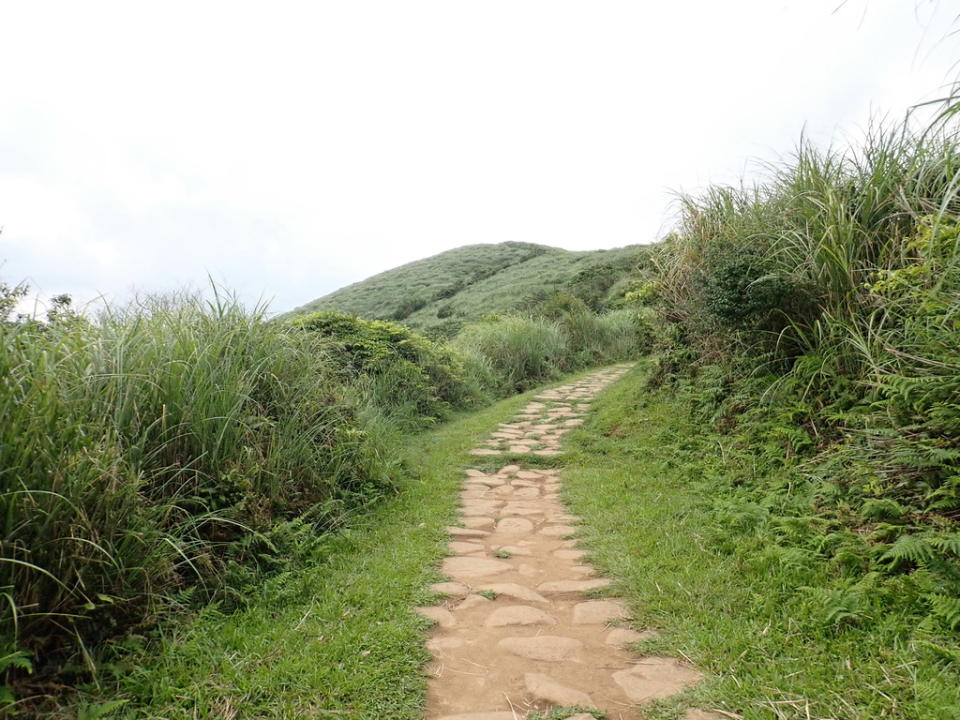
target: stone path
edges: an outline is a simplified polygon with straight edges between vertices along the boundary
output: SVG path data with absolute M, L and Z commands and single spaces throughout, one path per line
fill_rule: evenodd
M 436 622 L 428 647 L 435 657 L 429 668 L 427 720 L 519 720 L 554 707 L 577 707 L 603 710 L 611 720 L 642 718 L 642 704 L 653 699 L 667 697 L 699 681 L 701 673 L 672 658 L 635 656 L 627 646 L 652 634 L 630 628 L 627 606 L 617 599 L 590 595 L 611 583 L 581 561 L 584 554 L 573 537 L 579 519 L 568 514 L 559 499 L 559 470 L 509 465 L 491 473 L 468 469 L 461 496 L 461 527 L 450 527 L 449 557 L 444 560 L 443 573 L 450 579 L 431 587 L 448 598 L 442 605 L 420 609 L 420 613 Z M 630 369 L 622 365 L 600 371 L 578 381 L 543 393 L 526 406 L 515 421 L 503 424 L 472 455 L 487 456 L 526 454 L 545 457 L 560 454 L 560 437 L 581 423 L 591 398 Z M 721 716 L 691 708 L 686 720 L 710 720 Z M 571 711 L 570 720 L 589 720 L 594 716 Z

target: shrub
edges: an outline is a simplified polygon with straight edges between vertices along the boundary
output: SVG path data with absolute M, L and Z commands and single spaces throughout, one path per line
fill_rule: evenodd
M 337 312 L 320 312 L 297 318 L 293 324 L 325 339 L 347 380 L 360 383 L 383 411 L 387 411 L 407 425 L 413 426 L 442 417 L 452 408 L 465 408 L 475 404 L 483 397 L 480 389 L 473 383 L 466 367 L 467 359 L 448 347 L 416 334 L 406 327 L 385 321 L 365 320 Z

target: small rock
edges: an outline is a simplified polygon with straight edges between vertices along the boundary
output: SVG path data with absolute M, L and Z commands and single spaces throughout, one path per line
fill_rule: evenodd
M 547 526 L 540 530 L 540 534 L 542 535 L 554 537 L 561 537 L 573 534 L 579 529 L 575 526 L 567 525 L 554 525 L 552 526 Z
M 468 529 L 482 529 L 491 528 L 494 526 L 494 522 L 493 518 L 482 516 L 466 516 L 462 518 L 462 522 Z
M 638 632 L 634 630 L 626 628 L 615 628 L 610 631 L 605 640 L 605 644 L 621 647 L 647 639 L 656 637 L 660 634 L 654 631 L 649 631 Z
M 456 620 L 452 613 L 444 608 L 440 607 L 421 607 L 416 609 L 420 615 L 435 622 L 442 627 L 447 628 L 452 627 L 456 624 Z
M 524 678 L 527 691 L 537 700 L 561 706 L 592 706 L 593 702 L 589 695 L 581 691 L 563 684 L 544 674 L 538 673 L 525 673 Z
M 476 590 L 481 591 L 491 591 L 497 595 L 501 595 L 519 600 L 548 603 L 548 599 L 531 589 L 515 583 L 494 583 L 492 584 L 485 584 L 477 587 Z
M 490 604 L 492 601 L 478 594 L 471 594 L 454 608 L 458 611 L 464 610 L 468 610 L 475 607 Z
M 502 561 L 479 557 L 447 557 L 443 563 L 442 572 L 446 575 L 455 579 L 460 578 L 466 578 L 479 577 L 498 574 L 512 570 L 512 565 Z
M 512 625 L 553 625 L 557 624 L 556 618 L 534 607 L 520 605 L 516 606 L 508 606 L 496 609 L 488 616 L 484 624 L 488 627 L 500 627 Z
M 470 529 L 450 526 L 445 528 L 450 535 L 462 537 L 483 537 L 488 535 L 488 532 L 476 529 Z
M 524 658 L 549 662 L 578 661 L 578 655 L 583 646 L 582 642 L 576 639 L 558 636 L 541 635 L 532 637 L 512 637 L 501 639 L 498 643 L 498 647 Z
M 460 541 L 452 541 L 447 544 L 448 550 L 450 553 L 463 555 L 481 552 L 485 550 L 484 546 L 480 543 Z
M 703 677 L 700 673 L 680 663 L 672 658 L 646 657 L 629 669 L 614 673 L 612 677 L 632 702 L 641 703 L 670 696 L 700 681 Z
M 516 517 L 509 517 L 500 520 L 496 525 L 496 532 L 501 533 L 519 534 L 528 533 L 532 531 L 534 527 L 532 522 L 524 518 Z
M 439 582 L 431 585 L 429 589 L 434 592 L 453 597 L 465 597 L 469 592 L 469 587 L 463 583 L 453 582 Z
M 628 612 L 622 602 L 606 600 L 597 600 L 578 603 L 573 610 L 573 623 L 578 624 L 605 624 L 609 621 L 628 617 Z
M 541 592 L 562 594 L 567 593 L 576 593 L 596 589 L 607 586 L 611 584 L 611 580 L 603 578 L 588 580 L 564 580 L 547 582 L 539 585 L 537 589 Z
M 511 555 L 524 556 L 530 556 L 531 552 L 528 548 L 518 545 L 505 545 L 497 549 L 498 552 L 503 551 Z

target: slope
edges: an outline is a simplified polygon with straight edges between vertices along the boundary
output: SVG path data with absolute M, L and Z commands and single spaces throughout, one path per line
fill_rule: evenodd
M 463 323 L 490 313 L 501 313 L 522 309 L 561 289 L 580 297 L 593 307 L 602 307 L 616 284 L 622 283 L 647 252 L 643 246 L 635 245 L 617 249 L 576 252 L 531 243 L 506 242 L 497 244 L 468 245 L 398 267 L 328 294 L 294 310 L 294 314 L 333 309 L 369 318 L 399 320 L 415 328 L 450 334 Z

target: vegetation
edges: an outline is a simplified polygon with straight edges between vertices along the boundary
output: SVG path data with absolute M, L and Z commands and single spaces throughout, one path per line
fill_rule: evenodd
M 466 326 L 451 343 L 485 371 L 483 382 L 499 395 L 523 391 L 557 378 L 563 373 L 606 362 L 613 362 L 635 357 L 648 348 L 650 339 L 646 316 L 635 310 L 617 310 L 598 316 L 585 307 L 572 307 L 554 315 L 555 319 L 542 315 L 487 316 L 484 321 Z
M 346 383 L 364 383 L 372 402 L 389 412 L 392 420 L 403 428 L 414 428 L 443 417 L 452 409 L 472 407 L 478 404 L 485 394 L 475 374 L 467 371 L 468 358 L 447 347 L 412 332 L 409 328 L 389 322 L 365 320 L 341 313 L 318 312 L 294 319 L 295 324 L 328 339 L 330 351 L 336 354 L 338 368 Z
M 464 325 L 490 314 L 512 314 L 529 312 L 558 292 L 574 295 L 595 312 L 612 308 L 623 294 L 623 288 L 638 264 L 643 262 L 647 251 L 642 246 L 632 246 L 614 250 L 575 252 L 535 244 L 508 242 L 498 244 L 466 246 L 390 270 L 334 292 L 293 311 L 296 315 L 321 310 L 334 310 L 371 319 L 399 321 L 434 337 L 452 338 Z
M 698 196 L 682 198 L 680 223 L 637 276 L 626 300 L 657 311 L 658 358 L 645 389 L 636 377 L 631 399 L 621 397 L 596 429 L 610 438 L 583 445 L 605 458 L 586 475 L 590 490 L 575 490 L 576 510 L 586 518 L 601 560 L 632 589 L 642 619 L 670 631 L 672 645 L 719 675 L 705 694 L 745 717 L 866 717 L 941 718 L 957 716 L 960 613 L 960 314 L 960 208 L 957 196 L 960 163 L 953 126 L 941 123 L 920 133 L 903 126 L 873 132 L 857 152 L 822 151 L 803 145 L 758 187 L 715 187 Z
M 0 411 L 6 421 L 0 427 L 0 513 L 5 519 L 0 545 L 0 634 L 4 704 L 15 700 L 40 708 L 64 686 L 102 680 L 105 671 L 122 666 L 123 653 L 138 650 L 142 638 L 186 611 L 220 619 L 227 628 L 235 611 L 261 617 L 249 604 L 261 589 L 328 560 L 324 534 L 361 521 L 355 511 L 394 493 L 409 473 L 398 460 L 404 437 L 460 409 L 473 408 L 579 368 L 638 350 L 631 330 L 639 316 L 632 310 L 596 317 L 584 305 L 553 312 L 554 319 L 523 317 L 489 319 L 456 345 L 439 344 L 390 322 L 364 320 L 331 312 L 269 322 L 260 309 L 249 312 L 218 294 L 211 303 L 192 296 L 156 299 L 87 319 L 70 312 L 69 298 L 59 298 L 43 323 L 26 317 L 0 322 Z M 550 355 L 536 364 L 522 339 L 534 325 L 553 343 Z M 4 286 L 0 308 L 9 314 L 23 290 Z
M 38 692 L 48 679 L 44 671 L 60 669 L 59 679 L 94 670 L 95 646 L 152 620 L 162 610 L 210 599 L 236 604 L 252 581 L 283 567 L 300 528 L 334 528 L 349 510 L 393 489 L 395 469 L 351 390 L 339 382 L 327 353 L 315 337 L 265 320 L 221 296 L 209 305 L 190 297 L 107 312 L 95 323 L 73 315 L 61 304 L 48 323 L 25 321 L 0 324 L 0 468 L 0 499 L 3 517 L 0 634 L 6 673 L 36 665 Z
M 642 653 L 685 656 L 709 676 L 706 682 L 645 712 L 647 718 L 673 720 L 687 707 L 715 708 L 746 720 L 825 718 L 939 720 L 960 716 L 960 638 L 937 621 L 930 621 L 922 596 L 925 572 L 864 573 L 865 549 L 875 542 L 868 534 L 851 531 L 841 519 L 815 510 L 800 458 L 785 461 L 783 447 L 770 442 L 758 448 L 743 432 L 711 431 L 702 416 L 705 389 L 695 384 L 651 390 L 648 384 L 653 362 L 635 369 L 599 399 L 587 424 L 570 438 L 563 493 L 573 512 L 583 518 L 581 533 L 593 563 L 618 580 L 617 592 L 629 599 L 636 626 L 661 632 L 636 647 Z
M 607 396 L 573 452 L 541 462 L 568 464 L 569 496 L 599 565 L 621 580 L 640 623 L 664 631 L 641 649 L 683 654 L 714 675 L 681 699 L 743 718 L 874 717 L 931 720 L 960 715 L 960 169 L 954 109 L 920 133 L 905 125 L 875 131 L 855 153 L 802 146 L 756 187 L 718 187 L 682 199 L 678 229 L 655 248 L 578 253 L 521 243 L 461 248 L 376 276 L 274 321 L 223 296 L 156 299 L 87 319 L 73 313 L 62 295 L 45 320 L 8 319 L 24 289 L 0 284 L 0 693 L 0 704 L 56 712 L 63 686 L 82 687 L 81 716 L 229 717 L 241 703 L 248 713 L 413 718 L 420 710 L 423 621 L 405 611 L 421 601 L 457 493 L 455 470 L 476 431 L 518 406 L 516 398 L 412 441 L 414 431 L 589 366 L 637 357 L 657 343 L 656 359 Z M 654 706 L 652 716 L 675 718 L 680 698 Z
M 957 186 L 960 158 L 950 127 L 915 134 L 899 127 L 871 135 L 858 153 L 821 152 L 805 146 L 764 185 L 754 189 L 714 188 L 699 198 L 685 198 L 681 227 L 656 256 L 655 297 L 673 342 L 660 379 L 695 377 L 702 417 L 745 436 L 757 455 L 771 452 L 786 464 L 799 455 L 804 461 L 792 513 L 809 527 L 799 544 L 819 544 L 818 551 L 836 559 L 848 582 L 837 623 L 882 622 L 883 608 L 912 604 L 924 625 L 950 634 L 960 627 L 960 429 L 960 257 Z M 780 491 L 761 485 L 757 499 Z
M 174 622 L 157 638 L 128 637 L 114 656 L 105 658 L 99 687 L 92 683 L 82 688 L 79 712 L 87 717 L 136 718 L 143 717 L 177 719 L 240 717 L 340 717 L 345 714 L 364 720 L 415 720 L 421 717 L 425 680 L 421 667 L 429 659 L 423 643 L 429 623 L 413 611 L 415 607 L 435 601 L 427 586 L 440 579 L 435 568 L 446 551 L 446 527 L 454 518 L 464 465 L 477 437 L 518 412 L 531 396 L 513 397 L 420 434 L 397 451 L 401 463 L 412 471 L 397 478 L 397 492 L 335 531 L 315 538 L 301 549 L 302 562 L 250 589 L 249 602 L 233 613 L 218 606 L 204 607 L 186 621 Z

